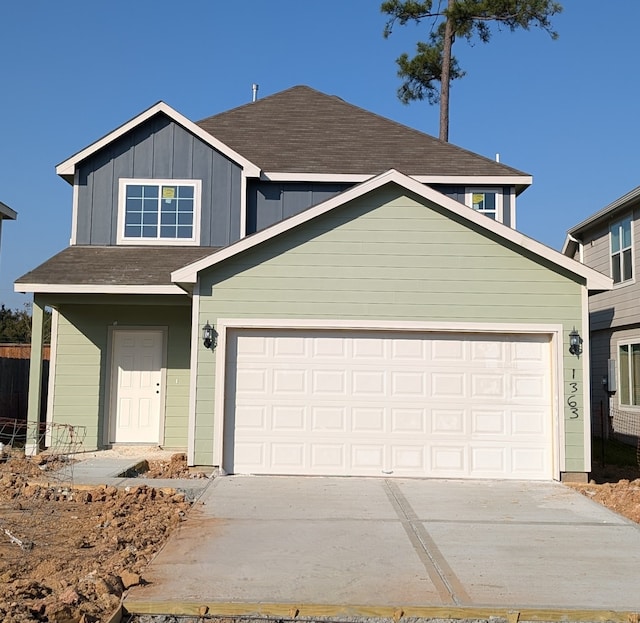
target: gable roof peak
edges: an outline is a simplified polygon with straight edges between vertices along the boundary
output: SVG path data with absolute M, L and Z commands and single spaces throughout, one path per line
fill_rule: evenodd
M 258 177 L 260 172 L 254 164 L 242 155 L 238 153 L 201 128 L 162 100 L 156 103 L 131 119 L 56 166 L 56 173 L 72 184 L 76 168 L 81 162 L 140 125 L 159 114 L 163 114 L 171 120 L 216 149 L 244 168 L 249 176 Z

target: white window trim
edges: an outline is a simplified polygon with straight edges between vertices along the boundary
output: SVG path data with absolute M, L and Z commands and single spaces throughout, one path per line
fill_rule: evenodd
M 617 375 L 617 399 L 618 407 L 627 411 L 636 412 L 640 411 L 640 405 L 633 405 L 622 403 L 622 379 L 620 355 L 620 350 L 622 346 L 629 346 L 629 360 L 631 361 L 630 354 L 631 356 L 631 346 L 635 344 L 640 344 L 640 337 L 631 337 L 618 340 L 617 343 L 616 357 Z M 629 390 L 632 391 L 631 379 L 629 377 Z
M 202 188 L 202 182 L 198 179 L 172 179 L 150 178 L 120 178 L 119 182 L 118 205 L 117 245 L 181 246 L 196 246 L 200 244 L 201 202 Z M 193 236 L 189 238 L 130 238 L 124 236 L 125 221 L 126 185 L 162 185 L 177 185 L 194 186 L 194 207 Z
M 485 193 L 492 192 L 496 194 L 496 216 L 495 220 L 500 223 L 504 223 L 504 211 L 503 188 L 499 187 L 465 187 L 465 203 L 469 208 L 473 209 L 473 194 L 478 193 Z M 485 215 L 488 213 L 481 211 L 475 211 Z
M 613 256 L 614 254 L 612 250 L 612 229 L 614 225 L 620 227 L 620 224 L 628 217 L 630 221 L 630 233 L 631 239 L 630 243 L 631 257 L 631 263 L 632 275 L 630 279 L 613 282 L 613 288 L 615 289 L 634 284 L 636 281 L 635 258 L 634 241 L 634 223 L 633 214 L 628 214 L 630 215 L 618 219 L 615 221 L 609 223 L 608 241 L 609 267 L 611 278 L 613 281 Z M 621 240 L 621 245 L 619 254 L 622 254 L 623 249 Z M 622 263 L 621 265 L 621 277 L 622 275 Z

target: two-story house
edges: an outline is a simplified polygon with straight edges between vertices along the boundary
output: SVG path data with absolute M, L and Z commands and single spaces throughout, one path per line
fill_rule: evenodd
M 302 85 L 194 123 L 161 102 L 58 165 L 57 173 L 73 187 L 71 246 L 16 281 L 16 290 L 34 293 L 34 333 L 39 333 L 43 307 L 54 309 L 48 421 L 85 427 L 87 448 L 140 443 L 187 450 L 190 464 L 214 465 L 226 473 L 424 476 L 538 479 L 584 477 L 590 467 L 587 341 L 582 355 L 576 344 L 587 329 L 587 292 L 609 288 L 612 280 L 516 231 L 516 199 L 532 182 L 530 175 L 439 140 Z M 29 418 L 37 419 L 38 375 L 32 372 Z M 38 370 L 37 347 L 31 370 Z
M 610 431 L 623 440 L 637 442 L 640 438 L 640 284 L 637 261 L 640 232 L 640 187 L 637 187 L 569 230 L 564 249 L 565 254 L 611 277 L 614 289 L 592 294 L 589 299 L 591 352 L 591 397 L 594 416 L 594 433 L 608 435 Z

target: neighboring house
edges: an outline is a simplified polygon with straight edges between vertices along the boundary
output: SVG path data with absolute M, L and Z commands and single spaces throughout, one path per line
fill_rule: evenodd
M 2 226 L 4 220 L 16 220 L 17 216 L 17 213 L 6 205 L 0 201 L 0 244 L 1 246 L 2 234 Z
M 640 247 L 640 187 L 637 187 L 571 229 L 568 233 L 564 248 L 565 254 L 611 277 L 613 281 L 613 290 L 592 294 L 589 299 L 591 352 L 591 396 L 594 419 L 594 432 L 608 434 L 610 430 L 622 439 L 635 442 L 640 439 L 640 283 L 637 259 Z
M 88 447 L 141 443 L 188 450 L 189 463 L 213 465 L 228 473 L 421 476 L 538 479 L 584 477 L 590 468 L 587 342 L 583 357 L 569 353 L 570 332 L 587 332 L 587 291 L 610 288 L 611 279 L 516 232 L 516 198 L 531 182 L 531 176 L 406 127 L 301 85 L 194 124 L 161 102 L 59 165 L 56 171 L 74 187 L 71 246 L 16 281 L 16 290 L 34 293 L 34 310 L 53 307 L 54 323 L 48 419 L 87 428 Z M 38 332 L 41 311 L 33 317 Z

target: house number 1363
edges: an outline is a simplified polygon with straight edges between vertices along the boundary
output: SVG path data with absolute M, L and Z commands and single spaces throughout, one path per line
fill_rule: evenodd
M 569 382 L 569 390 L 570 394 L 567 398 L 567 404 L 569 407 L 571 415 L 568 417 L 571 419 L 579 419 L 579 413 L 578 404 L 576 400 L 578 392 L 578 382 L 573 380 Z M 575 379 L 575 368 L 573 371 L 573 379 Z

